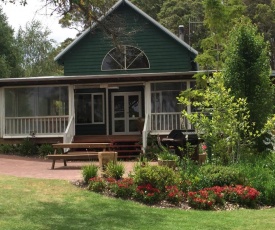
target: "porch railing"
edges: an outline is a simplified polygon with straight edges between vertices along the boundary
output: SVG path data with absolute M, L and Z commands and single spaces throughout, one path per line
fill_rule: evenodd
M 187 119 L 183 117 L 181 112 L 171 112 L 169 113 L 152 113 L 151 116 L 151 130 L 154 132 L 160 132 L 170 131 L 176 129 L 189 129 L 192 127 L 189 127 L 190 125 Z
M 6 117 L 5 120 L 5 135 L 10 136 L 19 136 L 26 135 L 24 136 L 33 135 L 42 135 L 63 134 L 65 131 L 68 125 L 69 116 L 41 116 L 37 117 Z

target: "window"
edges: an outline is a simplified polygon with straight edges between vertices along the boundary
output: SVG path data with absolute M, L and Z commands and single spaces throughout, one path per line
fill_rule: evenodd
M 5 113 L 6 117 L 22 117 L 45 116 L 59 116 L 68 115 L 68 87 L 36 87 L 14 88 L 5 88 Z
M 180 94 L 180 92 L 190 88 L 194 86 L 193 81 L 186 80 L 181 82 L 169 82 L 155 83 L 151 83 L 151 129 L 161 131 L 167 131 L 175 129 L 191 129 L 192 127 L 188 120 L 182 117 L 181 111 L 183 110 L 184 106 L 178 102 L 177 98 Z M 190 106 L 185 107 L 188 112 L 192 112 Z
M 179 104 L 176 98 L 177 97 L 178 97 L 181 91 L 185 90 L 187 86 L 185 82 L 168 82 L 164 83 L 152 83 L 151 86 L 152 93 L 151 98 L 151 105 L 152 113 L 160 113 L 167 112 L 165 113 L 174 112 L 180 112 L 182 109 L 182 105 Z
M 102 65 L 102 70 L 106 71 L 111 70 L 120 70 L 141 69 L 146 69 L 150 68 L 148 59 L 144 52 L 139 49 L 135 47 L 129 46 L 123 46 L 120 48 L 115 48 L 108 52 L 108 53 L 103 60 Z
M 79 124 L 104 124 L 104 97 L 103 93 L 95 93 L 91 94 L 75 94 L 75 105 L 76 123 Z

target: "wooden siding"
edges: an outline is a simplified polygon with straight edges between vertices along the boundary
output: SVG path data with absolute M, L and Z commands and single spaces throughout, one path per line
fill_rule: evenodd
M 148 58 L 150 63 L 150 69 L 134 70 L 101 71 L 101 67 L 102 61 L 107 53 L 113 48 L 112 41 L 98 28 L 89 33 L 68 52 L 64 55 L 62 60 L 59 61 L 64 63 L 64 75 L 68 76 L 75 75 L 89 75 L 112 74 L 141 73 L 175 72 L 193 71 L 191 62 L 194 58 L 194 53 L 193 53 L 185 47 L 180 44 L 163 31 L 154 25 L 127 5 L 122 5 L 113 12 L 117 14 L 124 19 L 128 31 L 137 31 L 129 38 L 122 38 L 123 42 L 123 45 L 132 45 L 144 51 Z

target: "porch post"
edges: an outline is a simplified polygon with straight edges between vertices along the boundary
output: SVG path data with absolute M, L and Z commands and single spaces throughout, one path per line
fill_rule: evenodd
M 106 111 L 105 114 L 106 114 L 105 118 L 106 122 L 105 120 L 106 124 L 106 135 L 109 135 L 109 99 L 108 101 L 109 96 L 109 92 L 108 87 L 106 87 L 105 91 L 106 89 L 105 104 Z
M 142 134 L 143 151 L 144 153 L 147 146 L 147 136 L 148 134 L 151 130 L 151 95 L 151 86 L 150 82 L 145 82 L 144 89 L 144 100 L 145 106 L 144 104 L 145 112 L 145 121 L 147 121 L 145 124 L 145 128 L 147 129 L 143 131 Z
M 2 138 L 4 134 L 5 126 L 5 101 L 4 88 L 1 87 L 0 90 L 0 109 L 1 107 L 0 112 L 0 137 Z
M 150 85 L 151 86 L 150 82 L 146 82 L 145 85 L 145 91 L 144 89 L 145 93 L 144 91 L 145 95 L 144 95 L 145 97 L 145 115 L 151 114 L 151 89 Z M 149 127 L 149 131 L 151 128 L 152 127 Z
M 75 106 L 74 93 L 74 85 L 70 85 L 68 86 L 68 90 L 69 96 L 68 94 L 69 99 L 68 97 L 69 101 L 69 121 L 71 117 L 74 117 L 72 127 L 73 125 L 73 137 L 75 134 L 75 108 L 74 104 Z

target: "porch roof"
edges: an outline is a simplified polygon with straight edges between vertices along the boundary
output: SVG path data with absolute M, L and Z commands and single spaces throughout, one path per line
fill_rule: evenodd
M 0 79 L 0 87 L 15 86 L 21 86 L 42 85 L 48 85 L 71 84 L 75 84 L 73 85 L 82 84 L 96 83 L 98 84 L 134 82 L 140 82 L 162 80 L 160 81 L 174 80 L 187 79 L 191 78 L 195 74 L 200 71 L 189 71 L 187 72 L 175 72 L 155 73 L 129 74 L 124 74 L 98 75 L 92 75 L 70 76 L 49 76 L 35 77 L 13 78 L 4 78 Z

